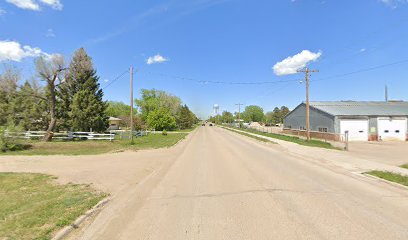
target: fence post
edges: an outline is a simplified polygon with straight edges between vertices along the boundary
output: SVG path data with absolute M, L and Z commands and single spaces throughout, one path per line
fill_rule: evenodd
M 349 131 L 345 131 L 345 150 L 348 151 L 349 151 Z

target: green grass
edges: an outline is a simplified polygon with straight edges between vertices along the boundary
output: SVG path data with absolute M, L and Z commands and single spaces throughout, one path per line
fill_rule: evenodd
M 110 142 L 106 140 L 70 141 L 65 142 L 59 141 L 48 142 L 36 141 L 30 141 L 26 143 L 32 145 L 28 150 L 0 153 L 0 155 L 67 155 L 93 155 L 126 150 L 135 150 L 152 149 L 170 147 L 186 137 L 188 133 L 174 133 L 164 136 L 158 133 L 156 134 L 151 134 L 142 137 L 134 138 L 134 145 L 130 145 L 130 140 L 117 140 Z
M 406 186 L 408 186 L 408 176 L 406 176 L 395 173 L 383 171 L 373 171 L 365 173 L 374 176 L 390 181 Z
M 240 132 L 229 128 L 221 127 L 223 128 L 236 133 L 249 137 L 255 139 L 259 141 L 266 142 L 268 142 L 276 144 L 276 143 L 267 139 L 259 137 L 246 133 Z
M 78 185 L 74 184 L 60 185 L 56 184 L 54 177 L 48 175 L 23 173 L 0 173 L 0 239 L 20 240 L 31 239 L 51 239 L 53 233 L 63 227 L 73 223 L 75 219 L 97 204 L 101 200 L 108 195 L 96 192 L 87 185 Z
M 403 164 L 405 165 L 401 165 L 400 167 L 408 169 L 408 164 Z
M 334 146 L 327 142 L 322 141 L 313 139 L 308 141 L 305 139 L 300 138 L 295 136 L 290 136 L 279 134 L 271 133 L 267 133 L 261 132 L 253 129 L 237 128 L 233 128 L 235 129 L 243 131 L 260 135 L 273 138 L 280 140 L 291 142 L 301 145 L 312 147 L 316 147 L 330 149 L 343 150 L 339 148 Z

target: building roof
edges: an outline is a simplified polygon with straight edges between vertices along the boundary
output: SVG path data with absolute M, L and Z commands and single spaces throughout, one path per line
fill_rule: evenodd
M 121 121 L 122 119 L 114 117 L 109 117 L 109 119 L 107 120 L 112 121 Z
M 310 106 L 334 116 L 408 116 L 408 102 L 400 101 L 379 102 L 377 101 L 337 101 L 329 102 L 321 101 L 319 102 L 310 102 Z

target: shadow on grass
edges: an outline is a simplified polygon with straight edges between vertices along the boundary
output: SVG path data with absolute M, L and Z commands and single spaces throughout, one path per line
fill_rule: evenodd
M 0 152 L 6 153 L 7 152 L 17 152 L 21 151 L 28 150 L 32 149 L 33 146 L 31 144 L 13 143 L 12 144 L 8 144 L 4 146 L 1 147 Z

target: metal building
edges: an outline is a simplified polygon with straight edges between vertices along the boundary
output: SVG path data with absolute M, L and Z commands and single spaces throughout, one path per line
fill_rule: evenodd
M 349 140 L 354 141 L 399 140 L 403 141 L 408 140 L 408 125 L 407 121 L 408 115 L 408 102 L 400 101 L 376 102 L 352 101 L 337 101 L 333 102 L 310 102 L 310 131 L 325 133 L 344 134 L 347 130 L 349 133 Z M 305 103 L 301 103 L 284 118 L 284 129 L 301 130 L 305 130 L 305 115 L 306 107 Z

